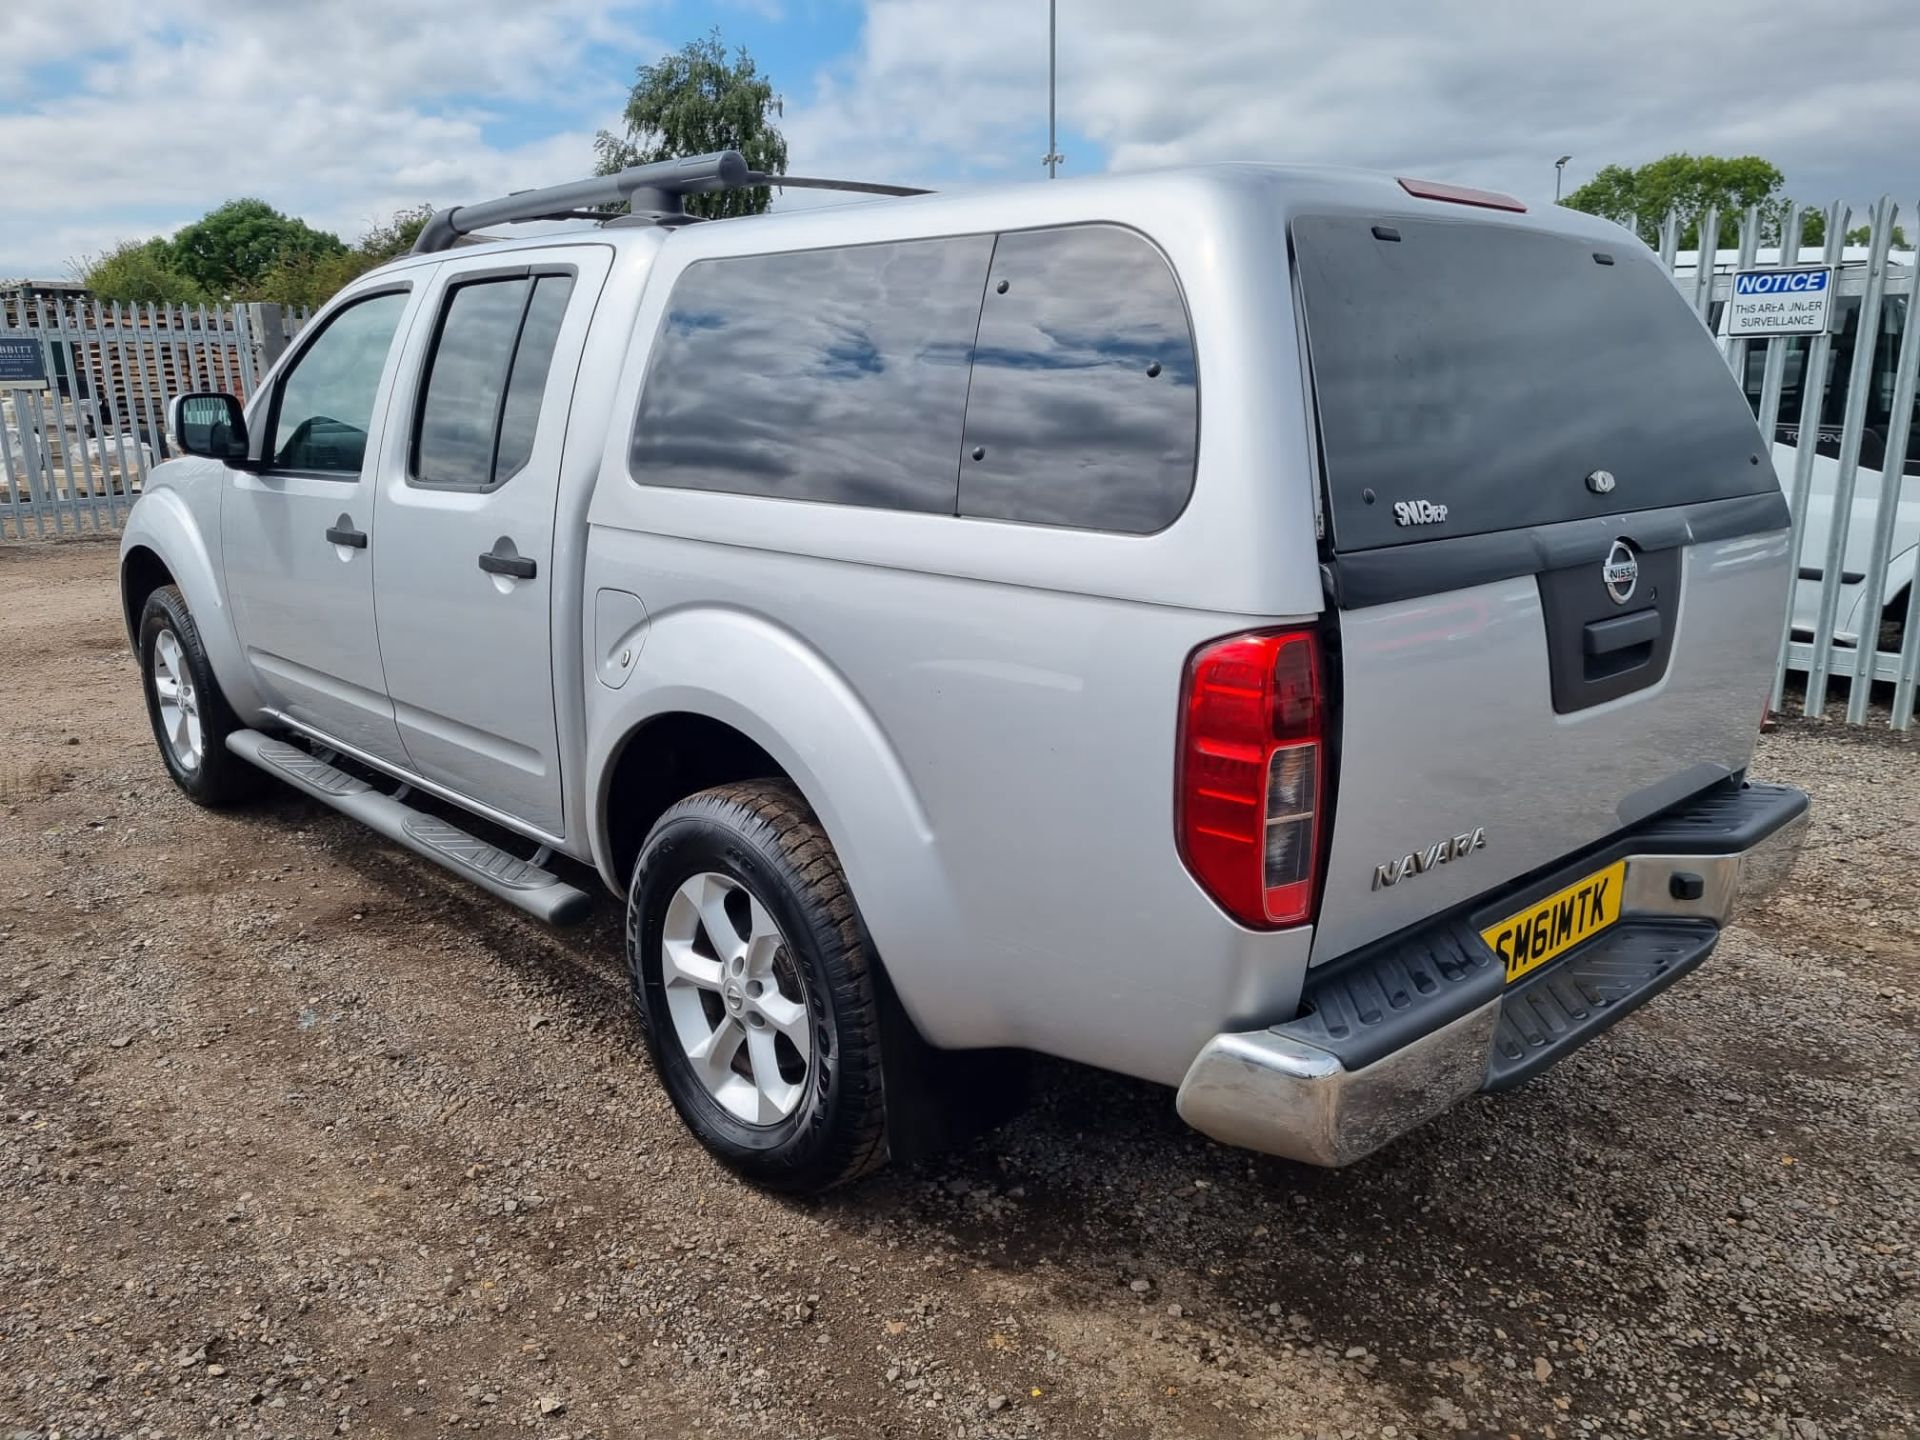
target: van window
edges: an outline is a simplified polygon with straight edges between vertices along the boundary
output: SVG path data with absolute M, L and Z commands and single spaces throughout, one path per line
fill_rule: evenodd
M 961 515 L 1135 533 L 1164 529 L 1184 508 L 1194 483 L 1198 412 L 1194 345 L 1182 296 L 1167 260 L 1145 237 L 1115 225 L 1086 225 L 1003 234 L 996 242 L 975 351 L 959 491 Z
M 1625 246 L 1612 249 L 1613 264 L 1595 263 L 1593 242 L 1509 225 L 1396 217 L 1377 232 L 1370 216 L 1308 216 L 1292 223 L 1335 546 L 1350 551 L 1767 492 L 1776 485 L 1770 468 L 1754 463 L 1761 439 L 1718 346 L 1656 262 Z M 1616 478 L 1607 494 L 1588 488 L 1586 476 L 1603 468 Z
M 1888 434 L 1891 430 L 1899 348 L 1903 334 L 1907 297 L 1887 296 L 1883 302 L 1864 415 L 1859 464 L 1874 471 L 1885 466 Z M 1783 344 L 1782 386 L 1774 440 L 1785 445 L 1798 445 L 1810 337 L 1803 335 L 1750 343 L 1745 354 L 1744 390 L 1757 417 L 1762 402 L 1768 343 Z M 1860 297 L 1839 297 L 1836 328 L 1831 336 L 1826 367 L 1827 385 L 1820 404 L 1816 453 L 1834 459 L 1839 454 L 1860 319 Z M 1920 476 L 1920 397 L 1916 397 L 1913 434 L 1904 473 Z
M 492 489 L 510 479 L 529 458 L 548 371 L 573 282 L 569 275 L 519 276 L 458 283 L 448 291 L 426 368 L 415 435 L 412 483 L 431 488 Z
M 993 238 L 980 235 L 697 261 L 677 279 L 655 343 L 630 446 L 630 472 L 641 484 L 947 514 L 955 508 L 969 366 Z

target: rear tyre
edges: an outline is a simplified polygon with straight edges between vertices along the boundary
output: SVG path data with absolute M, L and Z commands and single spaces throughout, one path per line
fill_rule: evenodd
M 147 708 L 161 756 L 176 785 L 196 803 L 209 808 L 227 807 L 260 793 L 263 774 L 226 749 L 226 737 L 240 727 L 215 678 L 185 598 L 177 587 L 169 584 L 152 591 L 143 608 L 138 635 L 138 653 Z
M 885 1086 L 882 1077 L 881 1014 L 871 947 L 829 840 L 796 790 L 785 782 L 756 780 L 699 792 L 669 809 L 651 831 L 634 872 L 627 910 L 627 946 L 632 996 L 657 1071 L 684 1123 L 719 1161 L 756 1184 L 788 1193 L 819 1192 L 867 1174 L 887 1159 Z

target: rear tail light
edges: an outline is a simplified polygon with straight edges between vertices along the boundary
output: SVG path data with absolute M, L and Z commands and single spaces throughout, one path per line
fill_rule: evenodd
M 1325 791 L 1324 694 L 1318 640 L 1310 630 L 1236 636 L 1201 649 L 1189 663 L 1184 690 L 1180 741 L 1177 826 L 1183 858 L 1194 877 L 1222 907 L 1245 925 L 1268 928 L 1305 923 L 1313 916 Z

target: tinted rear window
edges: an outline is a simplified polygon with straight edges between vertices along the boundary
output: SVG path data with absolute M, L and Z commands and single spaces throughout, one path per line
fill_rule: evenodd
M 1384 240 L 1367 218 L 1301 217 L 1291 227 L 1303 298 L 1335 545 L 1348 551 L 1765 492 L 1777 484 L 1768 465 L 1753 463 L 1761 448 L 1753 418 L 1717 347 L 1669 279 L 1625 242 L 1615 246 L 1503 226 L 1394 218 Z M 1396 507 L 1425 501 L 1424 523 L 1398 524 Z M 1615 477 L 1610 493 L 1594 493 L 1586 477 L 1602 469 Z
M 677 280 L 654 350 L 630 447 L 630 473 L 642 484 L 948 514 L 955 510 L 969 368 L 993 238 L 984 235 L 697 261 Z
M 973 360 L 959 498 L 962 515 L 1134 533 L 1159 531 L 1182 512 L 1194 483 L 1197 441 L 1197 385 L 1194 346 L 1182 297 L 1167 260 L 1141 235 L 1114 225 L 1088 225 L 1003 234 L 996 243 Z

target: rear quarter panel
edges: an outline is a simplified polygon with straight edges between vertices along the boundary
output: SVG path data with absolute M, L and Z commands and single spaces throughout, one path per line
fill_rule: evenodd
M 625 532 L 597 533 L 589 583 L 646 577 L 647 630 L 629 683 L 590 692 L 589 767 L 602 774 L 624 736 L 651 715 L 686 709 L 726 721 L 767 748 L 800 786 L 833 841 L 887 971 L 923 1034 L 944 1046 L 1019 1045 L 1173 1083 L 1213 1032 L 1291 1012 L 1306 963 L 1306 933 L 1258 934 L 1233 925 L 1189 879 L 1175 849 L 1173 775 L 1180 678 L 1189 652 L 1207 638 L 1245 626 L 1242 618 Z

